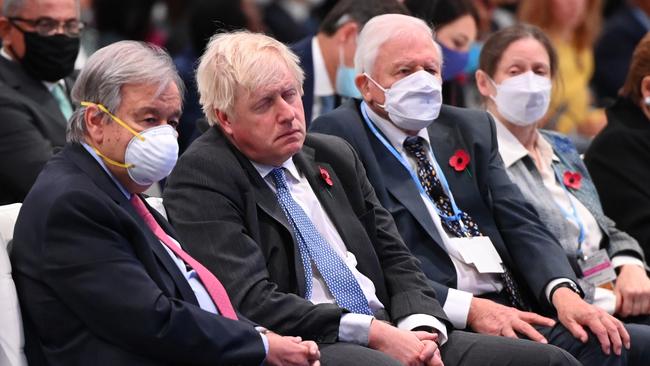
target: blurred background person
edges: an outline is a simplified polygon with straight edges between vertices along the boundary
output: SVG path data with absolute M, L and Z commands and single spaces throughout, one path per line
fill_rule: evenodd
M 443 61 L 442 77 L 443 81 L 443 103 L 458 106 L 465 106 L 465 88 L 467 81 L 465 70 L 468 64 L 470 48 L 476 39 L 479 20 L 479 15 L 473 4 L 473 0 L 405 0 L 404 3 L 411 13 L 433 26 L 436 40 L 442 49 Z
M 0 168 L 0 205 L 22 201 L 45 164 L 64 143 L 68 118 L 73 114 L 73 106 L 68 95 L 75 78 L 74 65 L 80 46 L 79 36 L 83 26 L 80 20 L 78 0 L 4 0 L 3 7 L 4 16 L 0 17 L 0 35 L 3 44 L 0 53 Z
M 600 131 L 606 123 L 604 110 L 592 108 L 592 97 L 589 85 L 594 68 L 593 49 L 593 42 L 599 30 L 602 14 L 601 0 L 522 0 L 519 5 L 518 14 L 521 21 L 539 26 L 551 39 L 558 54 L 558 75 L 557 84 L 553 91 L 550 108 L 546 117 L 548 121 L 546 127 L 570 135 L 580 151 L 584 150 L 592 137 Z
M 641 41 L 634 52 L 627 77 L 621 93 L 615 104 L 607 109 L 608 125 L 595 139 L 585 155 L 585 162 L 593 178 L 606 214 L 617 222 L 618 227 L 627 232 L 639 241 L 647 257 L 650 253 L 650 180 L 650 171 L 648 163 L 650 159 L 650 35 L 646 35 Z
M 300 63 L 305 75 L 303 87 L 304 92 L 302 98 L 307 125 L 318 116 L 332 110 L 341 104 L 343 98 L 360 98 L 359 92 L 354 82 L 355 74 L 353 64 L 357 35 L 368 20 L 375 16 L 390 13 L 407 14 L 408 10 L 396 0 L 340 0 L 336 5 L 327 15 L 320 26 L 319 32 L 314 36 L 309 36 L 292 45 L 291 49 L 300 59 Z
M 174 62 L 185 84 L 184 109 L 178 130 L 179 134 L 179 153 L 183 152 L 200 133 L 196 126 L 197 120 L 204 116 L 200 106 L 195 77 L 195 71 L 198 57 L 203 51 L 210 37 L 217 32 L 224 32 L 245 29 L 258 32 L 263 32 L 265 27 L 261 19 L 261 14 L 254 0 L 194 0 L 189 11 L 189 19 L 188 24 L 190 41 L 182 51 L 174 57 Z
M 595 67 L 592 82 L 599 104 L 604 105 L 615 100 L 620 89 L 624 84 L 634 49 L 641 39 L 650 29 L 650 0 L 628 0 L 606 21 L 601 34 L 595 46 Z
M 261 0 L 257 2 L 263 5 L 264 22 L 268 25 L 271 34 L 280 41 L 287 44 L 294 43 L 306 37 L 316 34 L 319 28 L 319 19 L 311 12 L 317 12 L 319 15 L 322 11 L 320 7 L 323 3 L 323 0 Z
M 560 242 L 581 283 L 587 301 L 623 318 L 642 316 L 639 322 L 647 323 L 650 312 L 650 281 L 645 270 L 644 254 L 637 241 L 617 228 L 612 220 L 605 216 L 593 183 L 586 168 L 571 141 L 563 134 L 538 129 L 549 106 L 553 78 L 557 75 L 558 59 L 550 41 L 539 28 L 527 25 L 519 25 L 498 31 L 487 40 L 480 59 L 480 69 L 477 73 L 477 84 L 486 104 L 488 112 L 495 117 L 499 150 L 509 176 L 520 189 L 525 198 L 534 206 L 541 220 Z M 585 258 L 600 258 L 600 263 L 612 263 L 597 276 L 584 276 L 590 267 Z M 604 289 L 598 286 L 610 285 L 616 281 L 615 288 Z M 639 329 L 650 337 L 650 328 Z

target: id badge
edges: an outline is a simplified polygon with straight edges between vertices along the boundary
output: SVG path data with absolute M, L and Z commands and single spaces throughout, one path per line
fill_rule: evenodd
M 501 259 L 489 237 L 485 236 L 481 236 L 477 237 L 450 238 L 450 242 L 462 257 L 463 262 L 469 265 L 473 265 L 477 269 L 479 273 L 503 273 L 504 271 Z
M 595 286 L 599 286 L 606 283 L 614 281 L 616 278 L 616 273 L 607 253 L 605 249 L 602 249 L 584 258 L 578 258 L 578 265 L 582 272 L 583 279 L 587 281 Z

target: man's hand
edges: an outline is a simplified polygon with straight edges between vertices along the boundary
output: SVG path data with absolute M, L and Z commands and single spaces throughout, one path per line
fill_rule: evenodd
M 280 366 L 284 365 L 293 366 L 320 366 L 320 354 L 316 343 L 309 341 L 304 341 L 299 337 L 284 337 L 270 332 L 266 334 L 269 344 L 269 348 L 265 363 L 266 365 L 275 366 Z
M 468 315 L 468 325 L 476 332 L 485 334 L 518 338 L 516 332 L 518 332 L 526 336 L 531 340 L 543 343 L 548 343 L 544 336 L 535 329 L 531 324 L 533 324 L 551 327 L 556 324 L 554 320 L 531 312 L 524 312 L 512 307 L 504 306 L 492 301 L 476 297 L 473 297 Z
M 621 316 L 624 317 L 650 314 L 650 281 L 643 267 L 636 265 L 630 264 L 621 266 L 619 274 L 617 277 L 614 292 L 616 296 L 616 305 L 615 312 Z
M 437 334 L 425 332 L 414 332 L 399 329 L 391 325 L 378 320 L 373 320 L 370 327 L 369 334 L 369 347 L 382 352 L 396 359 L 404 365 L 411 366 L 443 366 L 439 351 L 436 342 L 437 338 Z
M 608 314 L 602 309 L 587 303 L 577 294 L 568 288 L 560 288 L 555 291 L 551 300 L 557 311 L 560 322 L 577 338 L 584 343 L 588 341 L 588 335 L 584 328 L 585 327 L 589 328 L 597 337 L 602 349 L 605 354 L 609 355 L 613 348 L 615 355 L 620 355 L 623 344 L 627 350 L 630 346 L 630 338 L 628 333 L 621 322 Z

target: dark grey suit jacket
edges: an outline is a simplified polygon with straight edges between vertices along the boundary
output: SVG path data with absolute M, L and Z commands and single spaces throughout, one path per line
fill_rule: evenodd
M 290 334 L 324 343 L 335 342 L 343 309 L 334 304 L 313 304 L 302 297 L 305 292 L 305 280 L 300 257 L 293 233 L 274 194 L 247 158 L 229 142 L 218 127 L 212 127 L 193 143 L 183 155 L 169 178 L 164 194 L 164 201 L 171 221 L 193 256 L 200 260 L 223 281 L 238 309 L 250 319 L 282 334 Z M 430 314 L 445 322 L 446 318 L 415 258 L 410 254 L 400 238 L 390 214 L 381 207 L 358 159 L 352 148 L 341 139 L 322 135 L 309 135 L 301 151 L 293 157 L 296 166 L 306 177 L 323 207 L 331 219 L 349 250 L 357 257 L 359 271 L 375 283 L 377 297 L 387 309 L 376 317 L 394 321 L 415 313 Z M 327 169 L 334 185 L 329 187 L 319 174 L 319 167 Z
M 2 188 L 0 192 L 0 205 L 16 202 L 21 202 L 35 181 L 38 174 L 53 153 L 65 145 L 66 121 L 58 106 L 57 102 L 41 81 L 36 80 L 27 74 L 19 63 L 0 57 L 0 157 L 0 184 Z M 73 76 L 65 79 L 67 90 L 71 90 L 74 80 Z
M 530 294 L 528 301 L 534 305 L 549 305 L 544 293 L 545 287 L 552 279 L 563 277 L 575 280 L 575 275 L 560 245 L 540 222 L 534 209 L 523 198 L 520 191 L 509 179 L 497 150 L 496 133 L 494 123 L 487 113 L 443 105 L 439 116 L 428 129 L 433 152 L 447 180 L 458 206 L 473 217 L 483 234 L 489 236 L 504 262 L 513 272 L 524 292 Z M 375 136 L 362 119 L 358 101 L 349 101 L 337 109 L 316 119 L 309 131 L 326 133 L 342 137 L 356 149 L 380 201 L 392 215 L 403 238 L 409 248 L 421 261 L 423 270 L 432 281 L 432 285 L 444 304 L 449 288 L 457 288 L 457 277 L 455 269 L 413 180 L 407 171 Z M 449 165 L 449 159 L 459 148 L 469 152 L 470 162 L 466 171 L 458 172 Z

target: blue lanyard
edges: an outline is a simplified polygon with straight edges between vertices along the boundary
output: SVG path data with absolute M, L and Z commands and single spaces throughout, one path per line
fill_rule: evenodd
M 584 254 L 581 247 L 583 242 L 585 239 L 585 231 L 584 226 L 578 214 L 577 209 L 571 197 L 570 193 L 566 187 L 557 170 L 552 168 L 554 172 L 556 179 L 560 185 L 563 189 L 568 200 L 571 205 L 572 209 L 571 213 L 565 210 L 562 206 L 558 204 L 558 206 L 567 220 L 574 221 L 578 225 L 579 231 L 578 244 L 577 253 L 578 257 L 583 257 Z
M 388 150 L 401 164 L 407 171 L 418 188 L 419 192 L 431 202 L 432 206 L 440 217 L 446 221 L 458 221 L 460 228 L 468 237 L 470 234 L 462 220 L 462 212 L 456 204 L 446 179 L 435 158 L 433 151 L 430 152 L 433 157 L 432 163 L 441 184 L 450 201 L 454 216 L 447 215 L 440 211 L 435 203 L 424 189 L 418 177 L 404 158 L 386 139 L 378 130 L 367 114 L 367 108 L 369 108 L 365 102 L 361 102 L 361 111 L 365 122 L 371 131 Z

